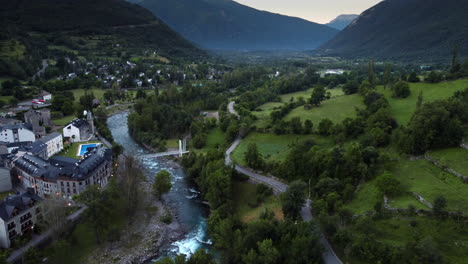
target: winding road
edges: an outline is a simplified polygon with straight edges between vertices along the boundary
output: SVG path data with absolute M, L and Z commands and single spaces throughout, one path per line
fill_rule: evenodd
M 271 187 L 280 193 L 286 192 L 288 185 L 280 181 L 270 177 L 265 176 L 252 171 L 247 168 L 234 164 L 234 169 L 238 172 L 248 176 L 253 180 L 257 182 L 263 183 Z M 320 233 L 320 241 L 325 250 L 323 253 L 323 259 L 326 264 L 343 264 L 339 258 L 335 253 L 333 249 L 323 233 Z M 231 146 L 226 150 L 225 157 L 225 164 L 229 166 L 233 164 L 231 157 L 232 152 L 234 151 L 241 142 L 242 139 L 238 136 Z M 301 215 L 304 221 L 308 222 L 313 219 L 312 210 L 310 205 L 312 201 L 307 200 L 301 211 Z M 228 104 L 228 111 L 239 118 L 239 114 L 235 111 L 234 106 L 235 102 L 233 101 Z
M 33 75 L 32 79 L 35 80 L 37 76 L 38 77 L 39 77 L 44 74 L 46 70 L 49 65 L 48 64 L 47 59 L 43 59 L 42 62 L 42 67 L 37 73 Z

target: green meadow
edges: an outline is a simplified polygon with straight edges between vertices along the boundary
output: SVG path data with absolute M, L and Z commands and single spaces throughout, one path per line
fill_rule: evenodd
M 430 102 L 441 99 L 445 99 L 451 97 L 456 91 L 463 90 L 468 88 L 468 79 L 461 79 L 459 80 L 443 82 L 435 84 L 427 83 L 410 83 L 411 95 L 405 99 L 393 98 L 390 88 L 385 89 L 381 86 L 377 87 L 378 91 L 384 94 L 389 102 L 391 112 L 399 124 L 407 124 L 411 118 L 415 110 L 419 94 L 422 92 L 423 102 Z

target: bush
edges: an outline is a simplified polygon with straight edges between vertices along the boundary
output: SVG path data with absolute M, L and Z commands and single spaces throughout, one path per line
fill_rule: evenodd
M 393 89 L 393 97 L 400 98 L 407 98 L 410 94 L 411 93 L 409 85 L 405 82 L 404 81 L 400 81 L 394 85 L 392 91 Z
M 166 211 L 165 215 L 164 215 L 160 217 L 160 221 L 166 224 L 170 224 L 172 221 L 172 216 L 170 212 L 171 211 L 166 210 Z

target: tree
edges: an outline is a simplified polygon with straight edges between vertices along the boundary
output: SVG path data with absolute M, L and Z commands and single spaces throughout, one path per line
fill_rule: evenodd
M 276 264 L 280 256 L 280 254 L 276 248 L 274 247 L 273 242 L 271 239 L 267 239 L 257 243 L 259 252 L 258 257 L 259 262 L 257 263 L 268 264 Z
M 79 196 L 75 198 L 78 202 L 85 204 L 88 208 L 85 212 L 85 216 L 93 228 L 96 240 L 98 244 L 103 243 L 103 237 L 109 228 L 109 223 L 115 211 L 116 204 L 113 203 L 118 200 L 120 196 L 120 193 L 117 187 L 117 183 L 113 180 L 111 180 L 105 189 L 101 191 L 98 185 L 91 185 L 83 192 Z
M 320 121 L 318 128 L 319 134 L 322 135 L 326 136 L 331 134 L 331 131 L 333 127 L 333 123 L 330 119 L 326 118 Z
M 368 81 L 369 83 L 372 87 L 373 88 L 376 86 L 376 82 L 377 78 L 375 72 L 375 64 L 373 60 L 370 60 L 368 66 Z
M 351 94 L 354 94 L 358 92 L 359 90 L 359 83 L 355 80 L 350 80 L 352 81 L 348 81 L 343 87 L 343 91 L 348 95 Z
M 43 218 L 43 220 L 39 222 L 39 226 L 44 230 L 48 229 L 52 230 L 52 236 L 56 239 L 62 233 L 63 229 L 67 223 L 67 201 L 65 200 L 59 195 L 52 195 L 47 199 L 41 202 L 42 214 L 48 216 Z
M 457 43 L 454 47 L 453 51 L 451 68 L 450 72 L 452 73 L 456 73 L 460 71 L 461 67 L 461 65 L 462 64 L 458 63 L 459 50 L 459 46 Z
M 313 130 L 313 123 L 312 121 L 307 119 L 304 123 L 304 128 L 303 133 L 306 134 L 311 134 Z
M 408 83 L 407 83 L 403 81 L 398 81 L 393 87 L 393 96 L 397 98 L 406 98 L 410 95 L 411 91 L 409 86 Z
M 34 247 L 30 247 L 25 253 L 23 257 L 24 259 L 24 263 L 31 264 L 38 264 L 42 263 L 42 258 L 40 252 Z
M 310 102 L 312 105 L 319 106 L 322 101 L 325 100 L 325 89 L 324 87 L 319 85 L 320 86 L 316 86 L 313 91 L 310 100 Z
M 389 196 L 398 194 L 401 190 L 402 189 L 401 184 L 397 179 L 393 178 L 390 174 L 386 173 L 384 173 L 384 174 L 377 178 L 377 182 L 376 184 L 379 190 L 384 194 Z
M 408 82 L 415 83 L 420 82 L 420 80 L 416 73 L 417 72 L 413 72 L 409 75 L 408 80 Z
M 305 202 L 307 185 L 301 181 L 293 181 L 289 186 L 285 193 L 281 197 L 282 206 L 283 212 L 286 217 L 296 220 L 300 218 L 300 212 Z
M 418 96 L 416 107 L 418 109 L 422 106 L 423 102 L 423 91 L 420 91 L 419 95 Z
M 249 167 L 256 170 L 261 169 L 262 169 L 264 165 L 264 161 L 262 156 L 259 152 L 256 143 L 249 143 L 247 151 L 244 156 L 244 159 Z
M 162 195 L 168 192 L 172 188 L 171 177 L 170 173 L 165 170 L 161 170 L 155 177 L 155 179 L 153 184 L 153 188 L 154 194 L 159 198 L 157 199 L 161 199 Z
M 439 216 L 443 215 L 444 212 L 447 204 L 447 202 L 444 196 L 441 195 L 437 197 L 434 202 L 433 207 L 434 214 L 437 216 Z
M 372 86 L 370 82 L 366 80 L 364 80 L 359 87 L 359 93 L 364 96 L 374 90 L 374 86 Z
M 388 85 L 392 83 L 392 70 L 393 66 L 391 64 L 387 64 L 385 67 L 385 69 L 383 77 L 383 81 L 384 89 L 386 89 Z
M 302 124 L 300 117 L 293 117 L 290 122 L 291 132 L 295 134 L 302 134 L 303 131 Z
M 438 83 L 442 81 L 443 79 L 443 78 L 442 74 L 438 73 L 434 71 L 431 71 L 427 78 L 426 77 L 427 82 L 432 83 Z

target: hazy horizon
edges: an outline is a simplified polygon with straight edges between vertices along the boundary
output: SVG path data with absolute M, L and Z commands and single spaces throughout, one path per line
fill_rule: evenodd
M 281 0 L 233 0 L 239 3 L 258 9 L 290 16 L 299 17 L 314 22 L 324 24 L 329 22 L 341 14 L 359 14 L 383 0 L 291 0 L 287 1 Z

